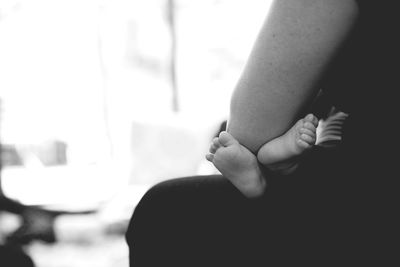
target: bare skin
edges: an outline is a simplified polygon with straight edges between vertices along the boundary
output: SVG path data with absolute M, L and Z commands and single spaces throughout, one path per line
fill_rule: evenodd
M 259 162 L 267 167 L 285 174 L 292 172 L 297 163 L 292 163 L 294 159 L 300 156 L 315 145 L 316 135 L 316 129 L 318 122 L 315 116 L 310 114 L 300 120 L 290 129 L 283 135 L 272 140 L 260 148 L 257 157 L 248 149 L 239 143 L 232 135 L 225 131 L 220 133 L 219 137 L 214 138 L 210 147 L 210 153 L 206 155 L 206 159 L 214 164 L 214 165 L 221 173 L 225 177 L 232 182 L 232 184 L 246 196 L 250 198 L 259 196 L 263 194 L 266 188 L 266 181 L 261 171 Z
M 296 161 L 309 147 L 303 147 L 296 137 L 303 138 L 303 133 L 287 134 L 291 131 L 295 131 L 297 127 L 292 127 L 295 120 L 316 96 L 321 86 L 321 81 L 336 55 L 347 41 L 358 18 L 358 6 L 355 0 L 277 0 L 272 2 L 268 15 L 260 31 L 241 76 L 234 90 L 231 100 L 228 129 L 229 135 L 224 133 L 214 141 L 206 158 L 241 191 L 248 196 L 261 195 L 266 186 L 258 166 L 262 161 L 272 170 L 291 172 L 297 166 Z M 313 145 L 308 139 L 313 139 L 312 135 L 303 142 Z M 268 153 L 264 155 L 265 149 Z
M 283 134 L 296 122 L 302 112 L 307 108 L 314 99 L 321 87 L 321 81 L 339 51 L 347 41 L 358 18 L 358 5 L 356 0 L 273 0 L 265 21 L 261 28 L 239 80 L 234 89 L 231 99 L 228 130 L 238 141 L 252 152 L 257 153 L 262 146 L 274 138 Z
M 288 174 L 294 171 L 298 167 L 297 158 L 305 153 L 312 148 L 316 141 L 316 131 L 318 124 L 318 120 L 313 114 L 308 114 L 308 115 L 296 122 L 294 126 L 281 136 L 272 140 L 261 147 L 258 152 L 257 157 L 260 163 L 269 168 L 269 169 L 282 174 Z
M 266 187 L 266 181 L 261 172 L 257 158 L 252 152 L 242 145 L 231 135 L 228 132 L 224 131 L 220 133 L 219 137 L 214 138 L 210 148 L 210 153 L 206 155 L 206 159 L 214 164 L 214 165 L 221 173 L 225 177 L 240 191 L 246 196 L 250 198 L 262 195 Z

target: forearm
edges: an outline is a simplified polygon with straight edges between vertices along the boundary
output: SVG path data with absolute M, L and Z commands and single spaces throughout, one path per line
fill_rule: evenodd
M 351 28 L 357 12 L 356 6 L 352 0 L 280 0 L 274 2 L 271 8 L 270 13 L 260 32 L 241 77 L 235 89 L 231 99 L 230 117 L 228 123 L 228 131 L 242 144 L 255 154 L 263 144 L 282 134 L 290 128 L 319 90 L 319 83 L 332 58 L 342 44 Z

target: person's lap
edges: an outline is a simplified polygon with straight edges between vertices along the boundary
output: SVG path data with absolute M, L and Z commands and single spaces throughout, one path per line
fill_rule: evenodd
M 218 255 L 227 250 L 226 243 L 231 244 L 235 243 L 239 230 L 233 228 L 243 223 L 244 197 L 221 176 L 209 176 L 205 177 L 191 177 L 170 180 L 157 185 L 148 191 L 136 208 L 127 235 L 128 242 L 131 247 L 131 266 L 149 266 L 156 265 L 155 262 L 168 263 L 172 266 L 189 266 L 201 262 L 208 265 L 207 258 L 217 260 Z M 242 245 L 240 242 L 234 246 Z
M 136 208 L 127 233 L 127 239 L 131 249 L 130 254 L 131 266 L 153 266 L 158 264 L 176 266 L 191 266 L 195 265 L 212 266 L 254 266 L 260 264 L 293 261 L 298 261 L 300 257 L 306 257 L 310 250 L 304 249 L 308 246 L 315 247 L 314 241 L 309 231 L 305 227 L 305 210 L 300 208 L 300 202 L 293 199 L 287 199 L 289 192 L 275 192 L 271 190 L 259 199 L 247 199 L 221 175 L 182 178 L 170 180 L 157 185 L 148 191 Z
M 323 261 L 330 262 L 330 255 L 334 254 L 337 240 L 335 225 L 338 211 L 342 205 L 332 197 L 336 189 L 332 184 L 339 184 L 337 174 L 339 153 L 331 151 L 317 150 L 308 156 L 299 171 L 288 177 L 276 177 L 270 180 L 266 193 L 261 198 L 251 199 L 245 197 L 226 179 L 220 175 L 187 177 L 169 180 L 156 185 L 147 192 L 137 206 L 133 215 L 126 235 L 130 250 L 131 266 L 156 266 L 160 265 L 177 266 L 253 266 L 269 264 L 271 266 L 286 265 L 293 262 L 317 265 Z

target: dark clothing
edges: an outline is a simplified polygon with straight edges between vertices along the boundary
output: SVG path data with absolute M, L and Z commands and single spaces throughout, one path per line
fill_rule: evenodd
M 339 109 L 350 114 L 349 120 L 346 124 L 346 130 L 344 134 L 344 144 L 351 155 L 352 160 L 357 159 L 362 163 L 366 160 L 380 164 L 393 157 L 387 153 L 391 151 L 391 144 L 386 141 L 392 142 L 397 139 L 388 140 L 388 137 L 397 136 L 397 130 L 392 126 L 398 113 L 397 106 L 396 88 L 398 83 L 396 74 L 398 61 L 396 54 L 398 48 L 396 32 L 399 17 L 393 1 L 382 1 L 378 5 L 376 1 L 359 0 L 359 18 L 348 40 L 343 46 L 327 72 L 322 82 L 322 89 Z
M 31 258 L 24 252 L 21 249 L 8 246 L 6 246 L 0 245 L 0 266 L 5 267 L 34 267 L 34 264 Z
M 205 177 L 193 177 L 171 180 L 157 185 L 146 194 L 136 209 L 127 235 L 130 248 L 130 266 L 253 266 L 258 263 L 261 256 L 267 260 L 262 263 L 268 263 L 271 258 L 264 255 L 272 254 L 274 258 L 281 248 L 285 246 L 285 236 L 278 237 L 281 233 L 274 230 L 279 217 L 273 210 L 273 202 L 268 201 L 269 194 L 256 201 L 247 199 L 222 176 L 209 176 Z M 274 240 L 282 241 L 271 246 Z M 290 241 L 290 246 L 297 241 Z
M 220 176 L 186 178 L 164 182 L 151 189 L 143 198 L 137 206 L 127 233 L 127 239 L 130 246 L 131 266 L 304 266 L 363 266 L 395 266 L 397 237 L 398 187 L 395 159 L 399 149 L 397 138 L 398 133 L 393 124 L 397 121 L 398 107 L 395 96 L 397 80 L 394 72 L 399 61 L 394 55 L 397 49 L 395 25 L 399 25 L 394 1 L 377 1 L 358 0 L 360 15 L 349 40 L 345 43 L 321 82 L 322 89 L 339 109 L 351 113 L 345 124 L 342 144 L 337 149 L 328 151 L 317 149 L 304 158 L 300 169 L 288 177 L 269 177 L 267 191 L 262 197 L 255 199 L 245 199 L 230 183 Z
M 399 204 L 398 195 L 397 155 L 399 150 L 399 129 L 395 125 L 398 120 L 398 101 L 397 92 L 398 82 L 397 65 L 399 61 L 397 54 L 398 46 L 396 26 L 400 24 L 394 1 L 381 1 L 359 0 L 359 19 L 351 34 L 350 38 L 345 44 L 330 68 L 322 85 L 322 89 L 326 91 L 339 109 L 347 111 L 350 115 L 345 125 L 342 147 L 343 152 L 341 156 L 345 164 L 337 178 L 340 185 L 338 189 L 344 196 L 344 204 L 338 216 L 352 223 L 344 229 L 349 232 L 359 232 L 360 240 L 376 249 L 380 247 L 388 253 L 394 248 L 387 244 L 392 244 L 399 238 L 395 234 L 398 223 L 396 213 Z
M 270 177 L 268 190 L 262 197 L 255 199 L 247 199 L 227 180 L 220 175 L 191 177 L 171 180 L 158 184 L 147 192 L 136 208 L 127 233 L 127 239 L 130 249 L 130 266 L 287 266 L 294 263 L 299 264 L 325 266 L 336 261 L 336 254 L 354 254 L 355 250 L 350 247 L 350 239 L 343 245 L 342 222 L 333 216 L 337 199 L 331 198 L 326 187 L 329 183 L 324 182 L 320 179 L 321 175 L 332 183 L 336 183 L 335 176 L 337 164 L 341 164 L 340 159 L 335 160 L 339 151 L 330 151 L 318 150 L 308 157 L 315 157 L 312 161 L 318 168 L 305 162 L 296 174 L 282 179 Z

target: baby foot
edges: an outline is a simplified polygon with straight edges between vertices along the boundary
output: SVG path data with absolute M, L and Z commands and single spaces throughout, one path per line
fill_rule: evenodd
M 261 173 L 256 156 L 246 148 L 239 143 L 232 135 L 225 131 L 220 133 L 219 137 L 214 138 L 210 148 L 210 153 L 206 155 L 206 159 L 214 164 L 214 165 L 221 173 L 225 177 L 247 197 L 255 197 L 261 195 L 265 190 L 266 186 L 266 182 Z
M 261 147 L 257 155 L 259 161 L 273 171 L 278 171 L 284 174 L 288 174 L 297 168 L 297 157 L 301 155 L 311 148 L 312 148 L 316 141 L 316 131 L 318 124 L 318 120 L 313 114 L 308 114 L 307 116 L 296 122 L 296 124 L 283 135 L 272 140 Z

